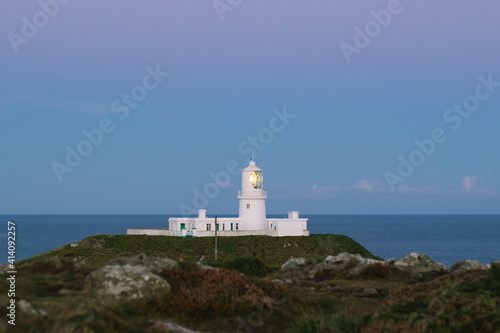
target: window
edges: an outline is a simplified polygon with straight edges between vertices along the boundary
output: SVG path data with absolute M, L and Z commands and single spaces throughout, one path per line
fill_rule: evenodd
M 247 209 L 250 209 L 250 204 L 247 204 Z
M 206 224 L 206 229 L 207 231 L 211 231 L 211 224 Z
M 236 230 L 239 230 L 239 225 L 240 224 L 236 223 Z

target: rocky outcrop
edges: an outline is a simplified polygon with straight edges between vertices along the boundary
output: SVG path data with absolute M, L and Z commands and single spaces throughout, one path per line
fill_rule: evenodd
M 328 275 L 335 272 L 342 272 L 349 276 L 357 277 L 363 268 L 370 264 L 377 263 L 383 263 L 383 261 L 379 261 L 374 259 L 363 258 L 358 254 L 352 254 L 344 252 L 336 256 L 329 256 L 322 262 L 316 265 L 310 270 L 308 274 L 309 278 L 313 279 L 321 276 Z
M 364 288 L 362 291 L 356 294 L 357 297 L 362 297 L 375 298 L 379 297 L 379 295 L 378 291 L 374 288 Z
M 301 269 L 306 265 L 306 259 L 304 258 L 291 258 L 281 266 L 281 270 L 284 271 L 292 271 L 296 270 Z
M 93 236 L 92 236 L 85 239 L 78 244 L 84 247 L 87 247 L 95 249 L 98 249 L 103 247 L 106 241 L 102 238 L 97 238 L 94 236 L 98 236 L 100 234 Z
M 334 256 L 329 256 L 319 264 L 313 265 L 303 258 L 291 258 L 281 266 L 281 272 L 286 275 L 300 278 L 319 279 L 328 278 L 334 276 L 355 277 L 359 277 L 367 266 L 373 267 L 374 264 L 386 266 L 387 274 L 389 274 L 390 270 L 407 272 L 416 276 L 421 276 L 421 274 L 435 271 L 442 272 L 448 270 L 443 264 L 432 261 L 427 255 L 415 253 L 412 253 L 405 257 L 397 260 L 393 259 L 386 261 L 377 260 L 363 257 L 358 254 L 352 254 L 344 252 Z
M 157 274 L 163 270 L 168 270 L 178 267 L 177 261 L 168 258 L 152 257 L 147 257 L 143 254 L 135 257 L 122 257 L 111 260 L 99 268 L 88 275 L 85 281 L 87 288 L 94 292 L 103 299 L 114 299 L 126 301 L 139 300 L 147 299 L 153 297 L 160 297 L 164 296 L 170 292 L 170 286 L 167 281 Z
M 459 262 L 458 262 L 453 265 L 450 270 L 451 274 L 456 274 L 467 270 L 476 269 L 480 269 L 485 268 L 482 264 L 475 260 L 467 260 Z
M 416 253 L 412 253 L 399 260 L 391 259 L 385 262 L 387 265 L 395 267 L 395 268 L 413 273 L 426 273 L 434 271 L 438 271 L 443 272 L 447 270 L 446 266 L 440 263 L 432 261 L 427 255 L 423 254 Z
M 292 257 L 281 266 L 281 271 L 287 276 L 292 276 L 296 277 L 300 279 L 306 279 L 308 272 L 311 268 L 311 264 L 304 258 L 294 258 Z M 289 278 L 284 282 L 287 283 L 286 281 L 290 281 L 290 285 L 292 282 Z

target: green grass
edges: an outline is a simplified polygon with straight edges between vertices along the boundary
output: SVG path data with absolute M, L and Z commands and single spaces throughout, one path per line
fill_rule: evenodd
M 321 308 L 315 308 L 307 307 L 302 309 L 301 313 L 298 317 L 292 324 L 292 333 L 312 333 L 321 332 L 344 333 L 359 333 L 363 327 L 362 318 L 359 316 L 351 314 L 347 311 L 343 311 L 332 315 L 333 316 L 325 316 Z
M 75 257 L 77 261 L 85 260 L 87 266 L 96 267 L 113 258 L 121 256 L 133 256 L 143 253 L 149 256 L 157 256 L 168 257 L 180 261 L 197 261 L 202 255 L 206 256 L 203 263 L 225 267 L 233 265 L 241 266 L 243 257 L 247 260 L 252 259 L 255 263 L 260 261 L 266 264 L 265 269 L 275 270 L 291 257 L 303 257 L 313 260 L 322 260 L 328 255 L 334 255 L 344 252 L 348 252 L 370 258 L 377 258 L 362 246 L 347 236 L 329 234 L 325 235 L 313 235 L 306 237 L 276 237 L 258 236 L 218 237 L 218 262 L 214 260 L 214 237 L 190 238 L 138 235 L 97 235 L 86 238 L 76 248 L 67 245 L 45 254 L 18 262 L 19 267 L 40 261 L 56 255 L 71 260 Z
M 75 247 L 67 245 L 18 263 L 16 298 L 28 300 L 34 307 L 46 310 L 49 317 L 30 317 L 19 311 L 19 325 L 8 328 L 13 332 L 79 331 L 84 332 L 165 332 L 160 325 L 153 327 L 147 320 L 172 321 L 200 331 L 219 332 L 236 331 L 238 316 L 249 322 L 264 304 L 273 304 L 272 314 L 263 317 L 263 326 L 254 331 L 291 332 L 417 332 L 421 331 L 444 332 L 500 332 L 500 265 L 493 264 L 490 270 L 473 270 L 454 275 L 432 277 L 427 281 L 413 282 L 407 274 L 397 274 L 379 265 L 369 265 L 359 279 L 334 276 L 319 280 L 300 279 L 292 277 L 293 283 L 272 282 L 276 278 L 286 281 L 279 267 L 291 257 L 304 257 L 313 263 L 341 252 L 356 253 L 369 258 L 377 258 L 349 237 L 338 235 L 312 235 L 308 237 L 288 237 L 276 238 L 263 236 L 223 237 L 218 238 L 218 261 L 214 262 L 214 238 L 184 238 L 155 236 L 97 235 L 86 238 Z M 150 299 L 147 303 L 102 302 L 84 288 L 86 275 L 104 263 L 116 257 L 140 255 L 168 257 L 179 261 L 179 269 L 159 272 L 170 284 L 173 291 L 166 298 Z M 0 283 L 0 306 L 5 308 L 9 301 L 7 295 L 8 283 L 4 278 Z M 359 295 L 364 288 L 376 288 L 381 298 L 366 298 Z M 202 270 L 195 263 L 201 256 L 205 257 L 203 264 L 230 269 Z M 280 304 L 271 302 L 269 296 L 278 291 L 281 295 Z

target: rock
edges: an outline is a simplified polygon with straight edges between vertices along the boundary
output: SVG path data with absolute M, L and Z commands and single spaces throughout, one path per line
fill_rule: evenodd
M 4 274 L 5 273 L 9 270 L 8 268 L 8 264 L 0 264 L 0 274 Z
M 291 258 L 281 266 L 281 271 L 294 271 L 300 269 L 302 269 L 306 264 L 306 259 L 304 258 Z
M 72 242 L 74 243 L 70 243 L 70 245 L 72 248 L 75 247 L 79 246 L 79 243 L 77 242 Z
M 104 245 L 105 241 L 105 239 L 97 239 L 93 237 L 95 236 L 91 236 L 81 241 L 80 244 L 83 246 L 93 248 L 100 248 Z
M 352 254 L 344 252 L 336 256 L 329 256 L 322 262 L 318 264 L 310 270 L 308 275 L 312 280 L 318 276 L 322 276 L 332 271 L 340 272 L 346 275 L 354 276 L 358 276 L 362 269 L 366 266 L 370 264 L 377 263 L 383 263 L 385 262 L 361 257 L 359 254 Z
M 286 262 L 281 266 L 281 270 L 284 274 L 283 278 L 294 276 L 292 277 L 296 278 L 303 279 L 307 278 L 307 273 L 311 266 L 309 262 L 304 258 L 294 258 L 292 257 Z
M 454 274 L 468 270 L 475 269 L 481 269 L 485 267 L 482 264 L 475 260 L 467 260 L 459 262 L 458 262 L 453 265 L 450 270 L 451 273 Z
M 177 261 L 167 258 L 149 257 L 142 254 L 135 257 L 122 257 L 111 260 L 99 268 L 88 275 L 85 281 L 87 287 L 92 291 L 96 292 L 98 296 L 105 298 L 118 299 L 126 301 L 133 300 L 141 300 L 153 297 L 162 297 L 166 295 L 170 292 L 170 286 L 166 280 L 157 275 L 160 271 L 172 269 L 178 266 Z
M 362 297 L 379 297 L 379 295 L 378 291 L 374 288 L 365 288 L 359 293 L 355 296 Z
M 334 286 L 331 290 L 331 291 L 339 293 L 343 293 L 347 291 L 347 288 L 343 286 L 339 285 Z
M 89 263 L 88 262 L 87 258 L 81 257 L 83 256 L 78 256 L 76 257 L 75 257 L 71 260 L 76 264 L 81 266 L 85 266 Z
M 443 264 L 432 261 L 426 254 L 412 253 L 401 259 L 397 260 L 391 259 L 386 263 L 401 270 L 412 272 L 423 273 L 434 271 L 445 271 L 448 269 Z
M 203 270 L 207 270 L 218 271 L 219 269 L 220 268 L 209 266 L 210 265 L 205 265 L 198 261 L 194 263 L 199 267 L 199 268 Z
M 135 257 L 122 257 L 116 258 L 106 263 L 105 265 L 126 265 L 128 264 L 134 266 L 144 266 L 149 270 L 154 273 L 158 273 L 162 270 L 170 270 L 178 267 L 178 263 L 174 260 L 169 258 L 155 257 L 148 257 L 144 254 L 141 254 Z
M 291 279 L 286 279 L 285 282 L 287 284 L 292 284 L 293 283 Z
M 25 300 L 21 299 L 16 304 L 16 305 L 20 311 L 30 316 L 47 316 L 47 314 L 44 310 L 38 309 L 40 310 L 35 309 L 31 304 Z

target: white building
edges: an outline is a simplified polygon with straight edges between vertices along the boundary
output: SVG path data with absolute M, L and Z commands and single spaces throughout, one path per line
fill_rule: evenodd
M 288 218 L 280 219 L 268 219 L 266 215 L 265 202 L 267 198 L 267 193 L 263 188 L 263 171 L 255 165 L 255 161 L 251 160 L 248 166 L 242 170 L 242 186 L 241 191 L 238 191 L 239 209 L 239 216 L 232 218 L 217 218 L 218 227 L 217 236 L 226 236 L 262 235 L 273 236 L 308 236 L 307 223 L 308 219 L 304 218 L 299 218 L 299 211 L 292 211 L 288 212 Z M 206 216 L 206 210 L 200 209 L 197 217 L 181 218 L 169 218 L 169 229 L 128 229 L 126 234 L 159 235 L 189 237 L 206 237 L 215 235 L 215 218 L 210 218 Z

